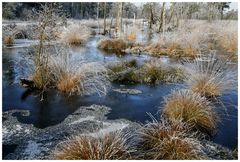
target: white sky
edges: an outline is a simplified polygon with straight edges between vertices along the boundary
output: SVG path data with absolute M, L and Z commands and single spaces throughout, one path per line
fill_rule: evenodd
M 230 10 L 234 9 L 235 10 L 239 9 L 238 8 L 238 3 L 236 2 L 232 2 L 230 5 Z
M 230 9 L 228 10 L 233 10 L 231 9 L 237 10 L 238 8 L 238 2 L 231 2 L 230 5 Z M 147 3 L 145 2 L 135 2 L 134 4 L 138 6 L 144 3 Z M 167 7 L 170 6 L 170 2 L 166 2 L 166 5 Z

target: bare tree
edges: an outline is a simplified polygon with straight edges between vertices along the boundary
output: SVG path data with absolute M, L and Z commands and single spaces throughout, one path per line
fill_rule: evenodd
M 98 35 L 100 33 L 100 29 L 99 18 L 99 1 L 97 4 L 97 15 L 98 29 Z
M 163 3 L 160 16 L 160 20 L 158 32 L 164 32 L 165 20 L 165 2 L 163 2 Z
M 57 25 L 60 25 L 57 23 L 63 22 L 64 19 L 65 21 L 65 17 L 61 11 L 61 6 L 60 6 L 55 3 L 45 3 L 47 4 L 41 6 L 42 10 L 38 11 L 34 17 L 38 23 L 37 22 L 37 26 L 35 30 L 35 35 L 39 40 L 39 42 L 36 49 L 36 56 L 34 60 L 35 66 L 35 70 L 33 80 L 36 88 L 40 89 L 43 93 L 48 85 L 49 85 L 50 81 L 50 74 L 48 66 L 49 57 L 49 53 L 47 52 L 47 48 L 45 43 L 49 40 L 55 39 L 57 37 L 56 34 L 58 29 Z
M 117 9 L 117 13 L 116 26 L 117 33 L 119 37 L 121 36 L 122 28 L 122 16 L 123 2 L 120 2 L 116 5 L 118 5 Z
M 105 35 L 107 31 L 106 28 L 106 7 L 107 3 L 105 1 L 104 3 L 104 19 L 103 32 L 104 36 Z

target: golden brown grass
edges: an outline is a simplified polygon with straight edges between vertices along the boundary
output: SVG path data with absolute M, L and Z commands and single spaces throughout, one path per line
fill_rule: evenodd
M 211 79 L 211 76 L 204 74 L 206 75 L 202 74 L 204 75 L 198 75 L 198 78 L 195 78 L 195 85 L 194 83 L 191 87 L 191 90 L 194 92 L 199 93 L 204 96 L 209 97 L 220 96 L 222 92 L 221 91 L 221 87 L 218 83 Z
M 186 66 L 186 71 L 187 75 L 186 76 L 186 82 L 191 90 L 195 92 L 199 93 L 203 96 L 210 98 L 220 96 L 226 90 L 231 89 L 235 86 L 233 86 L 237 80 L 237 70 L 232 66 L 228 64 L 229 60 L 224 60 L 226 61 L 221 60 L 214 55 L 210 55 L 206 57 L 202 56 L 201 56 L 197 58 L 193 61 L 190 60 L 188 64 Z
M 31 76 L 30 77 L 30 81 L 31 79 L 34 83 L 34 88 L 41 89 L 46 88 L 50 86 L 51 86 L 52 82 L 50 75 L 50 71 L 49 71 L 46 69 L 44 69 L 40 68 L 36 70 L 35 73 Z
M 3 41 L 5 45 L 10 46 L 14 44 L 14 37 L 12 36 L 8 36 L 4 37 L 4 40 Z
M 217 125 L 218 117 L 214 110 L 214 108 L 212 104 L 204 97 L 202 97 L 199 93 L 195 93 L 189 90 L 180 90 L 178 91 L 173 91 L 169 96 L 165 98 L 165 103 L 163 113 L 168 119 L 173 121 L 176 120 L 183 120 L 183 121 L 188 123 L 198 129 L 211 133 L 216 129 Z
M 145 46 L 145 51 L 146 51 L 155 56 L 166 55 L 172 57 L 195 57 L 196 55 L 196 51 L 198 51 L 191 46 L 183 47 L 181 47 L 181 45 L 175 42 L 172 42 L 164 45 L 160 43 L 151 44 L 146 47 Z
M 51 57 L 49 63 L 51 68 L 50 69 L 54 83 L 53 87 L 55 87 L 62 92 L 70 95 L 75 94 L 85 95 L 89 95 L 94 93 L 98 93 L 100 95 L 105 95 L 107 91 L 110 86 L 109 79 L 108 81 L 107 69 L 101 63 L 93 62 L 85 62 L 81 58 L 77 58 L 72 56 L 65 56 L 68 54 L 61 56 L 55 56 Z
M 231 54 L 233 53 L 233 54 L 237 53 L 238 49 L 238 42 L 237 33 L 232 33 L 234 34 L 226 34 L 219 38 L 219 43 L 220 47 L 221 47 L 227 52 Z
M 113 132 L 97 138 L 96 137 L 86 136 L 77 136 L 60 144 L 52 154 L 52 159 L 59 160 L 109 160 L 126 159 L 130 158 L 130 155 L 128 151 L 128 146 L 125 137 L 119 132 Z
M 189 130 L 189 126 L 184 123 L 180 121 L 168 121 L 165 119 L 163 119 L 159 122 L 155 121 L 152 123 L 145 124 L 140 131 L 140 138 L 145 154 L 145 159 L 171 160 L 183 160 L 204 159 L 205 156 L 202 150 L 202 146 L 197 137 L 196 133 L 190 132 Z
M 80 76 L 71 74 L 69 73 L 64 73 L 66 74 L 62 74 L 57 83 L 57 89 L 64 93 L 71 94 L 78 92 L 82 91 L 78 88 L 80 88 L 80 83 L 81 79 Z
M 104 40 L 100 40 L 100 42 L 98 44 L 98 48 L 102 49 L 106 51 L 114 52 L 119 53 L 123 53 L 125 49 L 126 49 L 128 45 L 127 44 L 124 40 L 120 39 L 102 39 Z
M 127 40 L 133 42 L 137 41 L 136 40 L 136 33 L 134 32 L 132 32 L 127 35 Z
M 91 32 L 87 27 L 82 25 L 78 25 L 74 24 L 75 25 L 71 25 L 63 31 L 61 38 L 62 36 L 62 41 L 66 42 L 67 43 L 70 45 L 81 45 L 85 43 L 86 43 L 87 39 L 90 37 L 91 33 Z

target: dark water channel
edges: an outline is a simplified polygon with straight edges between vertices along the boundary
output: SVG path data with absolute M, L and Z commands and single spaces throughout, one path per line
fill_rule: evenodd
M 2 111 L 6 111 L 15 109 L 24 110 L 30 110 L 30 116 L 23 116 L 19 113 L 14 114 L 20 122 L 31 124 L 39 128 L 43 128 L 60 123 L 62 121 L 81 106 L 86 106 L 94 104 L 106 105 L 112 108 L 112 111 L 107 115 L 108 119 L 119 119 L 124 118 L 129 120 L 143 123 L 151 120 L 147 113 L 148 112 L 152 114 L 157 118 L 158 118 L 161 105 L 163 104 L 163 98 L 171 92 L 171 90 L 184 87 L 183 85 L 169 84 L 163 84 L 156 86 L 151 86 L 142 84 L 132 85 L 122 85 L 114 83 L 112 85 L 113 88 L 132 88 L 140 90 L 144 93 L 136 95 L 122 94 L 110 90 L 106 96 L 99 97 L 98 95 L 84 96 L 72 95 L 74 96 L 67 96 L 55 90 L 50 90 L 45 93 L 45 97 L 43 101 L 40 101 L 40 97 L 37 95 L 20 86 L 16 78 L 18 72 L 15 68 L 15 62 L 28 47 L 19 45 L 15 48 L 3 48 L 2 58 L 3 56 L 3 75 L 2 79 L 3 95 L 2 97 L 3 105 Z M 236 89 L 228 92 L 220 98 L 223 103 L 224 103 L 225 107 L 218 105 L 222 120 L 217 133 L 212 139 L 216 143 L 221 144 L 229 148 L 233 149 L 237 147 L 237 130 L 238 132 L 237 123 L 238 120 L 237 115 L 237 86 Z M 106 54 L 96 48 L 97 37 L 88 43 L 86 48 L 73 48 L 73 53 L 87 60 L 92 61 L 110 62 L 122 59 L 136 58 L 140 64 L 145 60 L 149 59 L 149 57 L 145 55 L 137 56 L 139 55 L 128 55 L 120 58 L 113 54 L 112 55 Z M 171 60 L 164 58 L 161 60 L 171 63 Z

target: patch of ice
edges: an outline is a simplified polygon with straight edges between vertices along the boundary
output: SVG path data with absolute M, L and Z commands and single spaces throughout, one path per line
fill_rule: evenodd
M 24 149 L 24 154 L 26 154 L 28 156 L 27 159 L 36 159 L 36 155 L 37 156 L 41 153 L 40 146 L 39 144 L 33 141 L 28 141 L 28 144 L 25 150 Z
M 80 123 L 84 121 L 90 121 L 88 120 L 92 121 L 96 118 L 93 116 L 88 116 L 84 118 L 81 118 L 69 124 L 72 125 L 70 124 L 75 124 Z
M 95 137 L 104 136 L 106 134 L 116 131 L 121 130 L 127 127 L 128 127 L 129 124 L 121 122 L 117 123 L 115 123 L 103 122 L 103 128 L 96 132 L 88 134 L 90 136 Z
M 135 89 L 113 89 L 113 91 L 124 94 L 134 94 L 132 95 L 137 94 L 141 94 L 142 92 L 142 91 Z
M 18 131 L 22 130 L 22 129 L 21 125 L 16 125 L 16 130 Z
M 2 140 L 5 141 L 3 140 L 8 140 L 8 138 L 12 136 L 14 132 L 9 130 L 10 129 L 4 128 L 2 130 Z

